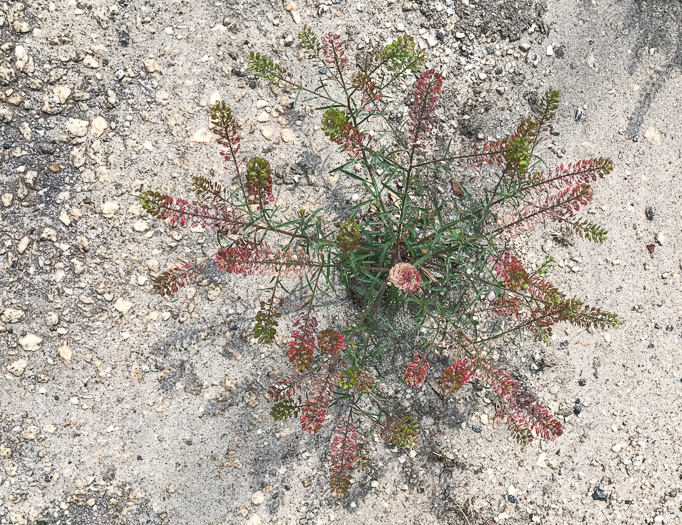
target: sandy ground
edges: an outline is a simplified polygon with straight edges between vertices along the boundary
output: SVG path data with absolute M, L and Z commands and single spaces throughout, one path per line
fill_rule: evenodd
M 487 523 L 680 523 L 682 519 L 682 298 L 681 294 L 682 6 L 679 0 L 553 1 L 546 5 L 529 1 L 384 2 L 303 2 L 288 11 L 285 1 L 31 1 L 0 4 L 0 145 L 0 524 L 123 524 L 330 523 L 364 524 Z M 267 154 L 277 172 L 282 207 L 323 202 L 330 213 L 349 204 L 354 187 L 327 174 L 337 155 L 315 128 L 319 117 L 303 104 L 291 106 L 243 70 L 246 51 L 268 51 L 296 65 L 298 49 L 291 39 L 305 22 L 319 33 L 340 30 L 360 53 L 406 32 L 430 50 L 433 67 L 446 72 L 442 128 L 458 140 L 506 134 L 528 110 L 528 99 L 550 85 L 562 89 L 565 95 L 549 150 L 561 162 L 591 156 L 612 156 L 617 168 L 597 184 L 589 218 L 605 225 L 611 234 L 603 247 L 579 241 L 564 246 L 538 234 L 527 247 L 529 259 L 549 253 L 560 263 L 552 279 L 565 291 L 620 315 L 622 327 L 605 333 L 558 329 L 550 347 L 527 346 L 519 354 L 515 369 L 565 422 L 566 433 L 557 441 L 517 448 L 504 430 L 490 426 L 491 408 L 476 394 L 461 397 L 451 416 L 433 423 L 413 452 L 388 449 L 377 440 L 373 471 L 357 477 L 349 497 L 337 501 L 327 489 L 328 435 L 305 436 L 294 422 L 272 423 L 264 388 L 284 363 L 280 350 L 252 345 L 249 333 L 259 298 L 253 283 L 217 275 L 169 300 L 151 294 L 149 277 L 183 253 L 192 254 L 211 239 L 200 232 L 174 231 L 143 215 L 136 198 L 147 187 L 186 195 L 192 174 L 222 171 L 216 145 L 207 143 L 208 105 L 217 95 L 226 99 L 242 119 L 247 148 Z

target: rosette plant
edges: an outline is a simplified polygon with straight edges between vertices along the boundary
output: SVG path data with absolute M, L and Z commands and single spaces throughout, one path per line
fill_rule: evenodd
M 213 254 L 191 261 L 181 261 L 154 279 L 154 289 L 164 296 L 199 278 L 208 263 L 229 274 L 269 276 L 269 285 L 260 289 L 263 299 L 254 319 L 253 334 L 261 344 L 274 344 L 287 300 L 295 310 L 285 353 L 292 372 L 269 388 L 274 419 L 299 418 L 302 430 L 314 434 L 331 421 L 330 481 L 333 494 L 344 496 L 352 485 L 352 471 L 368 467 L 371 434 L 378 434 L 396 446 L 412 447 L 420 436 L 420 413 L 406 404 L 405 390 L 425 388 L 446 401 L 475 383 L 488 390 L 513 438 L 524 444 L 536 437 L 552 441 L 563 433 L 561 422 L 493 355 L 496 348 L 509 347 L 525 334 L 547 344 L 557 322 L 586 327 L 613 327 L 618 317 L 565 295 L 546 279 L 553 260 L 530 266 L 515 248 L 528 240 L 525 232 L 551 221 L 571 233 L 601 244 L 606 238 L 606 230 L 579 216 L 592 197 L 591 183 L 611 172 L 612 161 L 602 157 L 548 168 L 537 154 L 543 134 L 551 128 L 561 94 L 550 88 L 510 136 L 500 141 L 473 144 L 463 151 L 434 141 L 443 77 L 433 69 L 425 69 L 427 56 L 408 35 L 398 38 L 353 71 L 348 60 L 349 46 L 334 33 L 320 39 L 307 27 L 299 34 L 300 46 L 320 72 L 316 84 L 294 79 L 285 67 L 263 54 L 250 54 L 248 67 L 257 77 L 282 90 L 297 92 L 299 100 L 318 104 L 321 132 L 347 154 L 349 160 L 333 170 L 365 194 L 344 216 L 324 220 L 318 210 L 288 214 L 273 204 L 273 169 L 267 160 L 243 151 L 239 128 L 231 109 L 222 101 L 211 106 L 211 121 L 229 174 L 224 182 L 197 176 L 193 182 L 195 200 L 178 199 L 152 191 L 142 194 L 141 203 L 149 213 L 176 226 L 201 226 L 216 231 L 218 245 Z M 342 326 L 319 322 L 326 316 L 323 298 L 345 293 L 353 311 Z M 395 113 L 409 85 L 408 111 Z M 466 182 L 469 171 L 478 183 L 471 189 Z M 452 192 L 444 192 L 440 185 L 447 179 Z

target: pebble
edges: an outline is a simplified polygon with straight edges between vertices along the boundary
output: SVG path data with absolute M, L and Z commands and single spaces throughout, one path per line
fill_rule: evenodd
M 19 377 L 23 374 L 29 362 L 25 359 L 19 359 L 14 361 L 7 365 L 7 369 L 13 376 Z
M 295 136 L 294 132 L 290 129 L 289 128 L 285 128 L 281 130 L 281 136 L 282 140 L 286 143 L 293 143 L 295 140 Z
M 276 129 L 270 126 L 264 126 L 260 128 L 260 131 L 263 136 L 266 140 L 271 140 L 274 135 Z
M 366 11 L 366 4 L 362 3 L 358 3 L 356 6 L 357 11 L 361 13 Z
M 86 55 L 84 59 L 83 60 L 83 64 L 84 66 L 92 69 L 96 69 L 100 67 L 100 65 L 98 61 L 91 55 Z
M 508 488 L 508 495 L 514 497 L 515 497 L 518 495 L 518 491 L 516 487 L 514 485 L 510 485 Z
M 71 348 L 67 342 L 63 342 L 58 348 L 58 354 L 60 358 L 62 358 L 67 365 L 70 364 L 72 357 L 72 352 Z
M 147 231 L 149 228 L 148 224 L 143 220 L 140 220 L 136 221 L 133 227 L 135 231 L 139 233 L 143 233 Z
M 665 235 L 661 232 L 657 232 L 659 233 L 656 233 L 655 238 L 656 242 L 660 245 L 663 245 L 666 239 Z
M 202 144 L 208 144 L 213 140 L 213 135 L 208 128 L 201 128 L 194 133 L 190 138 L 188 142 L 190 146 Z
M 579 122 L 583 120 L 584 116 L 584 112 L 582 108 L 577 108 L 574 118 L 576 122 Z
M 97 137 L 101 136 L 108 127 L 107 121 L 102 117 L 98 116 L 91 122 L 90 127 L 91 132 L 93 136 Z
M 50 312 L 46 315 L 45 319 L 45 323 L 47 327 L 52 327 L 56 326 L 59 322 L 59 315 L 55 312 Z
M 47 241 L 56 242 L 57 240 L 57 231 L 52 228 L 48 227 L 44 228 L 40 235 L 40 240 L 43 241 Z
M 84 137 L 87 133 L 89 122 L 85 120 L 71 118 L 66 122 L 66 127 L 69 132 L 76 137 Z
M 26 351 L 36 351 L 41 348 L 43 343 L 43 339 L 37 335 L 32 333 L 28 333 L 24 336 L 18 340 L 19 345 Z
M 155 59 L 150 57 L 144 60 L 144 66 L 146 71 L 151 74 L 156 73 L 161 73 L 161 70 Z
M 120 297 L 119 297 L 114 304 L 114 308 L 123 315 L 126 315 L 133 305 L 133 303 Z
M 466 35 L 464 33 L 460 32 L 456 32 L 455 34 L 455 38 L 459 40 L 460 40 L 464 39 Z
M 645 211 L 645 213 L 647 220 L 652 221 L 654 220 L 655 216 L 655 210 L 652 206 L 648 206 Z
M 270 120 L 270 114 L 266 111 L 261 111 L 257 117 L 258 122 L 266 122 Z
M 101 209 L 104 217 L 109 218 L 113 217 L 118 211 L 120 206 L 117 202 L 107 201 L 101 205 Z
M 125 29 L 121 29 L 119 32 L 119 42 L 122 47 L 126 47 L 129 45 L 130 41 L 130 37 L 129 33 Z
M 23 319 L 25 315 L 24 311 L 17 309 L 9 308 L 5 308 L 0 316 L 0 320 L 4 323 L 9 324 L 17 323 Z
M 66 210 L 61 210 L 59 217 L 60 222 L 62 222 L 65 226 L 69 226 L 72 222 Z
M 549 45 L 547 48 L 546 52 L 547 56 L 553 56 L 554 54 L 554 49 L 553 45 Z
M 19 254 L 23 254 L 26 250 L 28 247 L 30 243 L 30 238 L 26 236 L 20 240 L 20 241 L 18 245 L 17 250 Z
M 14 195 L 10 193 L 6 193 L 2 195 L 2 202 L 4 207 L 10 207 L 12 204 L 14 199 Z
M 251 496 L 251 500 L 252 504 L 257 505 L 261 505 L 265 500 L 265 494 L 261 491 L 255 491 Z
M 595 487 L 595 488 L 592 494 L 592 498 L 595 500 L 600 501 L 607 501 L 608 499 L 608 494 L 602 491 L 600 487 Z

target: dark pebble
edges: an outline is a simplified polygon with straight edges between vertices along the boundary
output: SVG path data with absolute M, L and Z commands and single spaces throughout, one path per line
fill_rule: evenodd
M 666 326 L 666 331 L 668 331 L 672 332 L 674 329 L 675 328 L 671 325 L 667 325 L 669 326 Z
M 565 340 L 561 342 L 560 345 L 561 348 L 565 348 L 569 346 L 569 341 L 567 340 Z
M 578 122 L 582 121 L 584 117 L 584 112 L 582 108 L 578 108 L 576 111 L 575 116 L 575 121 Z
M 648 347 L 646 348 L 651 349 L 655 348 L 654 347 L 654 344 L 653 343 L 649 343 Z
M 482 427 L 477 425 L 474 425 L 470 428 L 476 433 L 481 433 L 482 431 Z
M 599 501 L 607 501 L 608 499 L 608 494 L 607 494 L 600 489 L 600 487 L 596 487 L 592 495 L 593 499 Z
M 649 221 L 653 221 L 655 217 L 655 210 L 652 206 L 648 206 L 645 211 L 646 217 Z
M 4 142 L 3 144 L 3 148 L 6 149 L 11 149 L 12 147 L 12 143 L 10 142 Z
M 500 75 L 504 72 L 504 69 L 500 66 L 498 66 L 495 70 L 495 74 Z
M 48 483 L 52 481 L 53 477 L 54 476 L 47 474 L 49 475 L 45 475 L 44 480 L 44 481 Z
M 554 49 L 554 53 L 557 58 L 562 59 L 564 58 L 565 54 L 565 47 L 564 45 L 560 45 L 560 46 Z
M 327 68 L 323 66 L 319 68 L 319 74 L 323 75 L 327 74 Z
M 573 413 L 577 416 L 581 413 L 581 407 L 579 405 L 575 405 L 573 409 Z
M 507 498 L 508 501 L 513 504 L 517 503 L 517 499 L 516 497 L 512 495 L 508 495 Z
M 487 53 L 492 55 L 493 54 L 495 53 L 495 47 L 491 45 L 490 45 L 486 47 L 486 49 Z
M 128 32 L 124 29 L 121 29 L 119 33 L 119 42 L 122 47 L 126 47 L 129 45 L 130 41 L 130 36 Z
M 56 145 L 52 143 L 45 142 L 41 142 L 38 146 L 41 152 L 45 154 L 54 154 L 56 150 Z
M 586 380 L 584 379 L 579 379 L 578 382 L 579 386 L 585 386 L 586 384 Z
M 436 36 L 439 41 L 444 43 L 445 41 L 445 32 L 441 29 L 439 29 Z

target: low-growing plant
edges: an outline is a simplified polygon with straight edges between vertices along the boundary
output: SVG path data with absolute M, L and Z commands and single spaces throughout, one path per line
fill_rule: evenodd
M 231 178 L 227 185 L 201 176 L 192 180 L 197 199 L 189 201 L 149 190 L 140 199 L 146 211 L 173 226 L 200 226 L 216 231 L 218 248 L 211 256 L 180 262 L 154 279 L 154 290 L 165 296 L 200 278 L 208 263 L 229 274 L 270 276 L 252 332 L 261 345 L 274 343 L 286 300 L 297 306 L 286 352 L 293 372 L 269 388 L 274 419 L 299 418 L 303 430 L 315 435 L 330 418 L 332 423 L 330 479 L 334 495 L 347 494 L 353 472 L 369 465 L 369 436 L 376 432 L 396 446 L 413 447 L 420 434 L 420 413 L 411 407 L 404 391 L 428 386 L 445 400 L 474 381 L 486 386 L 510 432 L 519 443 L 528 443 L 534 436 L 551 441 L 562 434 L 562 423 L 492 355 L 495 349 L 509 347 L 526 333 L 548 344 L 555 324 L 564 322 L 583 327 L 613 327 L 618 317 L 566 296 L 547 280 L 553 259 L 529 266 L 517 247 L 528 241 L 524 233 L 550 221 L 584 238 L 602 244 L 607 231 L 577 214 L 592 199 L 591 183 L 612 171 L 611 159 L 596 158 L 547 169 L 536 152 L 558 109 L 560 93 L 550 88 L 508 138 L 455 151 L 452 142 L 439 146 L 434 141 L 443 77 L 433 69 L 423 70 L 428 58 L 409 36 L 402 36 L 366 60 L 357 72 L 351 71 L 347 44 L 333 33 L 320 39 L 307 27 L 299 35 L 301 48 L 321 71 L 316 84 L 308 86 L 266 55 L 250 54 L 249 69 L 266 82 L 319 103 L 321 131 L 348 154 L 349 160 L 333 170 L 365 193 L 344 216 L 325 220 L 320 210 L 299 209 L 291 216 L 274 205 L 272 167 L 266 159 L 245 154 L 236 118 L 223 100 L 211 106 L 211 121 Z M 354 309 L 343 325 L 320 326 L 327 304 L 344 288 Z M 395 113 L 407 84 L 414 84 L 405 114 Z M 443 180 L 449 180 L 453 192 L 442 191 Z

